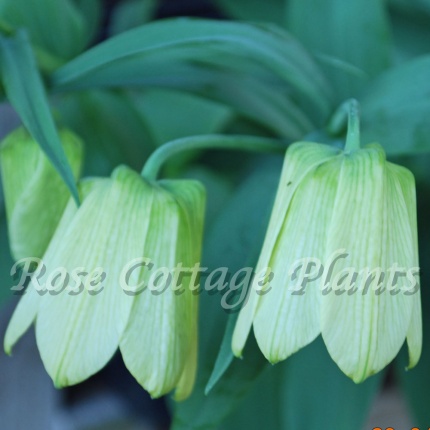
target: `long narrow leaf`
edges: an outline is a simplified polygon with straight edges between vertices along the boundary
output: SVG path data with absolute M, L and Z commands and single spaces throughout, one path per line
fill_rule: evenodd
M 155 22 L 129 31 L 111 39 L 88 51 L 58 70 L 53 76 L 53 85 L 59 89 L 74 89 L 86 87 L 109 85 L 119 86 L 130 85 L 130 77 L 134 76 L 135 84 L 146 84 L 138 80 L 139 74 L 144 74 L 147 84 L 151 77 L 157 81 L 159 73 L 166 75 L 166 67 L 172 80 L 176 79 L 176 66 L 192 64 L 195 68 L 189 79 L 199 79 L 198 65 L 202 63 L 217 70 L 233 71 L 237 74 L 252 76 L 256 69 L 274 82 L 270 91 L 284 93 L 286 98 L 293 99 L 300 106 L 314 112 L 320 124 L 325 120 L 332 107 L 330 86 L 316 64 L 298 42 L 286 33 L 269 25 L 256 25 L 205 20 L 178 19 Z
M 225 104 L 234 108 L 240 113 L 269 128 L 276 134 L 292 139 L 298 139 L 317 127 L 302 109 L 289 99 L 288 89 L 283 88 L 279 82 L 275 82 L 266 75 L 261 76 L 242 72 L 211 67 L 205 64 L 186 64 L 165 59 L 153 58 L 143 69 L 141 58 L 130 58 L 113 67 L 122 69 L 105 68 L 83 82 L 81 81 L 82 88 L 105 86 L 152 87 L 178 89 L 194 93 Z
M 12 37 L 6 37 L 0 36 L 0 53 L 2 78 L 8 99 L 20 116 L 22 121 L 28 130 L 43 149 L 65 181 L 74 197 L 78 201 L 78 194 L 73 174 L 57 132 L 49 107 L 42 82 L 36 66 L 27 36 L 24 30 L 20 30 Z
M 234 356 L 232 352 L 231 345 L 233 333 L 238 314 L 236 313 L 230 315 L 227 324 L 223 339 L 220 348 L 220 350 L 215 363 L 214 368 L 205 388 L 205 393 L 207 396 L 216 384 L 222 377 L 230 366 L 234 359 Z

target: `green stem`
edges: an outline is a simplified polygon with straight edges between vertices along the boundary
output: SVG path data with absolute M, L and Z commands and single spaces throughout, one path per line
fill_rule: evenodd
M 351 99 L 349 103 L 348 118 L 348 128 L 345 147 L 345 151 L 349 152 L 360 149 L 360 125 L 359 104 L 356 99 Z
M 246 136 L 208 135 L 196 136 L 178 139 L 167 143 L 161 146 L 154 151 L 148 159 L 143 168 L 141 174 L 148 180 L 156 180 L 163 164 L 171 157 L 181 152 L 191 150 L 214 149 L 223 149 L 262 152 L 284 152 L 286 148 L 280 141 L 275 139 Z

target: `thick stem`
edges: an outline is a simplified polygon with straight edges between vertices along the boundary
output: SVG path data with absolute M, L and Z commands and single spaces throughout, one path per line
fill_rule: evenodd
M 196 136 L 178 139 L 167 143 L 161 146 L 154 151 L 148 159 L 143 168 L 141 173 L 143 177 L 150 181 L 156 180 L 163 164 L 171 157 L 183 151 L 209 149 L 222 149 L 248 151 L 263 152 L 284 152 L 287 146 L 280 140 L 247 136 L 209 135 Z

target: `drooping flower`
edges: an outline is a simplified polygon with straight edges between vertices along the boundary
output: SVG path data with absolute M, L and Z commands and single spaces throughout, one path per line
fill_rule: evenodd
M 70 192 L 60 176 L 39 146 L 24 128 L 19 128 L 5 138 L 0 147 L 0 162 L 5 200 L 10 246 L 13 257 L 17 260 L 28 257 L 42 257 L 52 237 L 70 196 Z M 79 138 L 71 132 L 65 129 L 60 132 L 60 137 L 67 157 L 76 180 L 80 176 L 83 157 L 83 145 Z
M 265 240 L 256 271 L 270 266 L 274 277 L 263 289 L 253 288 L 250 292 L 248 301 L 240 312 L 233 336 L 232 347 L 236 356 L 240 356 L 252 325 L 260 349 L 268 360 L 273 363 L 283 360 L 309 343 L 321 334 L 331 356 L 343 372 L 358 383 L 385 367 L 397 354 L 406 337 L 409 349 L 409 367 L 413 367 L 420 357 L 422 336 L 418 265 L 415 187 L 413 175 L 406 169 L 386 161 L 385 154 L 380 144 L 372 144 L 362 149 L 346 147 L 344 151 L 319 143 L 299 142 L 290 146 L 287 152 L 276 198 Z M 399 276 L 392 276 L 396 269 Z
M 162 289 L 151 288 L 152 276 L 158 269 L 174 275 L 177 264 L 181 262 L 184 268 L 193 267 L 200 259 L 205 193 L 200 183 L 189 180 L 169 180 L 150 183 L 129 168 L 120 165 L 112 174 L 110 179 L 89 180 L 81 185 L 82 205 L 77 209 L 71 201 L 43 259 L 47 271 L 37 282 L 48 291 L 41 294 L 31 286 L 18 305 L 5 335 L 5 349 L 9 353 L 13 345 L 35 319 L 37 345 L 46 369 L 58 387 L 79 383 L 98 371 L 107 363 L 119 347 L 126 366 L 142 386 L 155 398 L 176 389 L 175 396 L 179 400 L 188 396 L 192 388 L 196 369 L 197 337 L 197 297 L 193 292 L 190 277 L 182 277 L 182 288 L 177 292 L 175 283 L 165 283 Z M 81 287 L 69 282 L 70 291 L 65 287 L 64 278 L 52 276 L 62 266 L 70 274 L 79 272 Z

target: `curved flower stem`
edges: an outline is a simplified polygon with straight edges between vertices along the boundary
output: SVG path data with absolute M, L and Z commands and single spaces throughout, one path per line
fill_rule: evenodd
M 153 152 L 146 162 L 142 170 L 141 175 L 148 180 L 156 180 L 163 164 L 171 157 L 183 151 L 205 149 L 223 149 L 262 152 L 284 152 L 287 146 L 279 140 L 274 139 L 249 136 L 219 135 L 208 135 L 188 137 L 175 140 L 162 145 Z
M 348 117 L 348 128 L 345 147 L 345 151 L 349 152 L 360 149 L 360 125 L 359 104 L 357 100 L 353 99 L 349 100 Z

